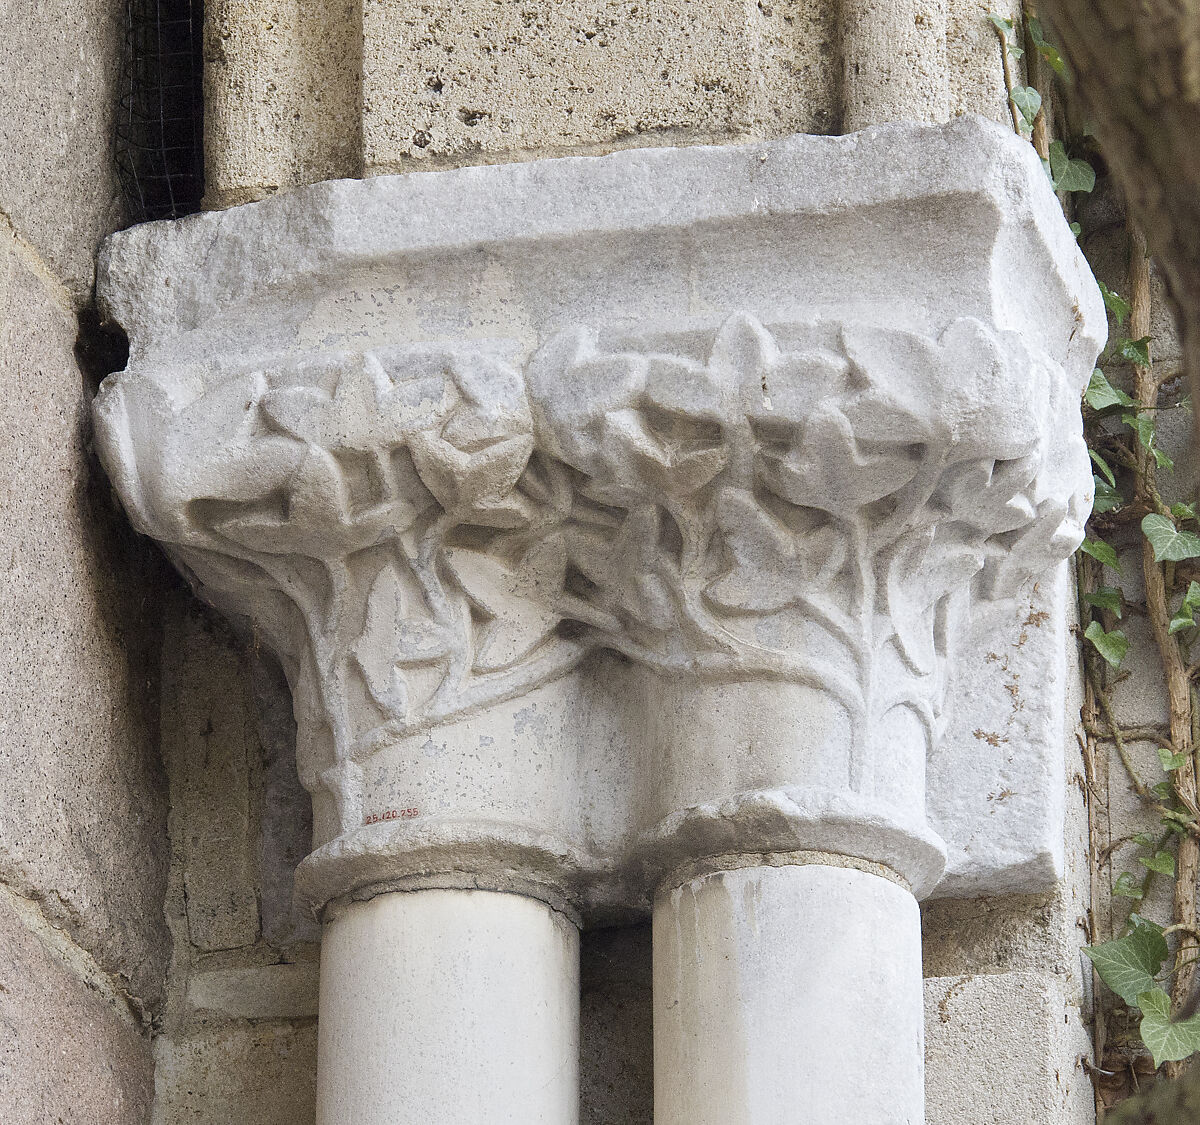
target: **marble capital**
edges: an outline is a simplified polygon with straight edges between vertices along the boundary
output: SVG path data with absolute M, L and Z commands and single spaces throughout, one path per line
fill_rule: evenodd
M 100 297 L 131 338 L 129 368 L 106 381 L 94 407 L 101 456 L 136 527 L 159 540 L 201 595 L 246 625 L 279 655 L 293 689 L 301 778 L 315 801 L 315 850 L 301 869 L 301 889 L 317 910 L 338 897 L 405 885 L 523 887 L 598 920 L 642 913 L 669 872 L 711 857 L 818 850 L 883 865 L 920 896 L 1039 889 L 1061 864 L 1062 751 L 1069 617 L 1064 562 L 1080 540 L 1092 493 L 1077 404 L 1106 329 L 1099 295 L 1030 146 L 977 118 L 942 127 L 886 126 L 843 138 L 803 137 L 741 147 L 658 150 L 322 184 L 228 211 L 135 228 L 109 240 L 101 264 Z

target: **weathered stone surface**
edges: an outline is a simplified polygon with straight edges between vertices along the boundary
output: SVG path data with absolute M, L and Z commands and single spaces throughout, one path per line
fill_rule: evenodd
M 1020 15 L 1021 5 L 1018 0 L 948 0 L 946 18 L 945 68 L 948 88 L 947 107 L 950 116 L 966 113 L 982 114 L 1006 126 L 1011 125 L 998 36 L 988 16 L 993 13 L 1010 18 Z
M 80 974 L 79 967 L 28 929 L 7 893 L 0 892 L 0 1120 L 6 1125 L 49 1125 L 60 1122 L 76 1125 L 147 1125 L 154 1087 L 151 1046 L 129 1010 L 120 1011 Z
M 318 186 L 245 210 L 130 231 L 106 251 L 105 300 L 132 334 L 131 369 L 108 383 L 99 412 L 107 462 L 137 524 L 161 538 L 217 604 L 245 615 L 280 655 L 296 693 L 301 778 L 315 796 L 315 857 L 305 865 L 311 901 L 430 871 L 504 867 L 591 908 L 645 910 L 648 880 L 697 854 L 825 849 L 892 865 L 923 895 L 939 877 L 941 844 L 924 826 L 926 757 L 941 734 L 945 675 L 965 668 L 966 702 L 992 691 L 1013 746 L 993 771 L 938 767 L 929 805 L 968 865 L 958 893 L 1043 886 L 1061 863 L 1061 806 L 1037 796 L 1061 775 L 1062 599 L 1040 610 L 1024 589 L 1076 543 L 1091 484 L 1076 406 L 1104 321 L 1095 289 L 1033 153 L 1010 133 L 972 118 L 942 129 L 886 128 L 842 139 L 799 137 L 755 148 L 663 150 Z M 1014 721 L 1011 685 L 987 665 L 996 629 L 1043 613 L 1059 618 L 1025 669 L 1034 704 Z M 603 676 L 588 661 L 596 648 L 632 657 L 636 671 Z M 618 762 L 610 776 L 578 802 L 595 754 Z M 978 757 L 978 736 L 953 729 L 944 751 Z M 647 730 L 659 764 L 645 777 L 637 760 Z M 956 811 L 959 785 L 991 792 Z
M 155 1042 L 156 1094 L 151 1125 L 310 1125 L 315 1115 L 316 1033 L 315 1024 L 253 1023 L 239 1021 L 204 1029 L 178 1038 L 159 1037 Z
M 1025 971 L 990 975 L 932 978 L 925 980 L 926 1028 L 926 1125 L 1090 1125 L 1094 1120 L 1092 1086 L 1079 1060 L 1089 1054 L 1089 1039 L 1081 1024 L 1078 1009 L 1068 1003 L 1060 978 Z
M 188 977 L 187 996 L 189 1006 L 198 1013 L 208 1013 L 239 1019 L 260 1019 L 291 1020 L 317 1017 L 319 967 L 316 962 L 295 963 L 193 971 Z
M 212 208 L 247 202 L 288 186 L 359 174 L 362 162 L 361 85 L 362 42 L 360 5 L 349 0 L 316 0 L 299 4 L 270 0 L 216 0 L 205 6 L 205 206 Z
M 163 752 L 170 778 L 172 855 L 181 872 L 189 942 L 202 951 L 253 946 L 259 934 L 257 883 L 258 825 L 252 809 L 251 777 L 261 755 L 247 657 L 228 642 L 228 629 L 194 603 L 176 599 L 169 606 L 163 649 Z
M 843 129 L 848 132 L 887 122 L 900 121 L 946 121 L 948 90 L 946 64 L 947 0 L 850 0 L 842 6 L 841 16 L 843 75 Z
M 573 922 L 541 901 L 517 894 L 439 888 L 383 894 L 344 906 L 326 925 L 322 946 L 317 1111 L 317 1125 L 340 1125 L 344 1122 L 447 1125 L 487 1121 L 575 1125 L 579 1100 L 579 931 Z
M 259 899 L 263 939 L 278 948 L 320 940 L 320 928 L 310 912 L 294 900 L 295 869 L 312 848 L 312 800 L 298 778 L 296 759 L 296 727 L 290 690 L 277 661 L 262 649 L 251 654 L 251 674 L 260 745 L 262 750 L 262 780 L 258 795 L 260 803 L 259 876 Z
M 580 1125 L 653 1125 L 653 1043 L 651 977 L 651 934 L 649 925 L 602 929 L 583 934 L 581 949 L 581 1086 Z
M 918 906 L 909 892 L 892 881 L 862 870 L 814 863 L 717 871 L 656 895 L 653 928 L 655 1119 L 658 1125 L 710 1125 L 821 1122 L 872 1125 L 922 1125 L 924 1116 L 922 987 Z
M 836 115 L 835 14 L 825 0 L 783 0 L 770 4 L 732 3 L 727 0 L 578 0 L 535 8 L 477 0 L 466 3 L 433 2 L 416 7 L 393 0 L 369 0 L 363 6 L 363 164 L 369 172 L 409 171 L 423 162 L 469 164 L 581 150 L 601 151 L 632 143 L 687 143 L 832 130 Z
M 1069 565 L 1065 562 L 1024 586 L 1015 600 L 974 603 L 969 635 L 978 648 L 974 656 L 952 664 L 945 736 L 929 755 L 926 781 L 935 797 L 930 806 L 930 823 L 948 843 L 947 869 L 936 895 L 961 899 L 1052 887 L 1064 868 L 1064 745 L 1071 741 L 1066 705 L 1069 684 L 1075 675 L 1074 584 Z
M 838 116 L 836 7 L 825 0 L 784 0 L 769 4 L 738 4 L 723 0 L 659 0 L 638 4 L 601 0 L 576 0 L 535 9 L 491 3 L 405 5 L 391 0 L 374 0 L 358 5 L 335 0 L 297 6 L 269 0 L 211 3 L 206 13 L 206 204 L 222 208 L 320 179 L 438 166 L 485 163 L 572 152 L 602 152 L 635 144 L 676 144 L 834 130 Z
M 0 878 L 42 899 L 48 913 L 147 1003 L 158 1000 L 167 944 L 161 908 L 165 876 L 165 788 L 157 755 L 155 699 L 157 649 L 156 594 L 164 582 L 164 568 L 149 545 L 134 538 L 111 501 L 108 485 L 89 453 L 88 378 L 73 354 L 78 327 L 65 293 L 42 276 L 9 236 L 0 243 L 0 650 Z
M 0 0 L 0 26 L 5 27 L 3 77 L 4 112 L 0 117 L 0 149 L 6 155 L 0 167 L 0 208 L 78 298 L 91 289 L 95 252 L 102 238 L 120 224 L 121 212 L 113 149 L 122 35 L 122 5 L 103 0 Z

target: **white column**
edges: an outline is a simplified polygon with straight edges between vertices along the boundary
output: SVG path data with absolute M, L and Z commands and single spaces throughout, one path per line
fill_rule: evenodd
M 579 933 L 566 917 L 534 898 L 500 892 L 434 889 L 388 893 L 347 908 L 326 925 L 322 948 L 316 1125 L 576 1125 L 578 1118 Z
M 891 881 L 860 870 L 820 865 L 741 868 L 704 875 L 658 896 L 653 910 L 655 1125 L 921 1125 L 924 1121 L 922 984 L 919 911 L 913 895 Z

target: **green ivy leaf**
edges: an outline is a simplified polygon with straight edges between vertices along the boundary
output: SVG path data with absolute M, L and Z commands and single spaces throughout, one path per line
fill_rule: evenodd
M 1056 191 L 1069 192 L 1091 192 L 1095 185 L 1095 171 L 1087 161 L 1069 156 L 1062 141 L 1053 141 L 1049 147 L 1049 157 L 1051 180 Z
M 1087 626 L 1084 635 L 1096 648 L 1107 663 L 1115 669 L 1119 668 L 1128 650 L 1129 644 L 1127 637 L 1121 630 L 1105 631 L 1099 622 L 1093 621 Z
M 1181 752 L 1175 753 L 1160 745 L 1155 748 L 1164 771 L 1172 772 L 1183 767 L 1189 760 L 1189 754 Z
M 1160 782 L 1151 787 L 1152 791 L 1162 800 L 1171 800 L 1174 796 L 1173 785 L 1169 782 Z
M 1095 591 L 1084 595 L 1085 602 L 1091 606 L 1113 612 L 1118 618 L 1122 617 L 1122 598 L 1120 590 L 1114 587 L 1106 586 L 1099 588 Z
M 1153 838 L 1146 834 L 1142 833 L 1133 836 L 1132 840 L 1141 846 L 1146 847 L 1153 847 L 1157 849 L 1158 844 Z
M 1111 486 L 1099 477 L 1094 475 L 1094 487 L 1093 513 L 1102 514 L 1122 507 L 1125 502 L 1124 498 L 1115 487 Z
M 1171 518 L 1155 513 L 1145 515 L 1141 523 L 1143 533 L 1152 546 L 1156 561 L 1179 561 L 1200 556 L 1200 536 L 1192 532 L 1178 529 Z
M 1115 354 L 1120 358 L 1132 363 L 1145 367 L 1150 365 L 1150 356 L 1149 351 L 1150 337 L 1146 336 L 1136 340 L 1125 338 L 1120 339 L 1117 343 Z
M 1084 395 L 1085 402 L 1094 410 L 1101 411 L 1117 406 L 1136 406 L 1136 401 L 1124 392 L 1112 386 L 1102 371 L 1097 367 L 1092 375 Z
M 1118 327 L 1122 326 L 1132 310 L 1130 304 L 1114 291 L 1110 289 L 1102 281 L 1098 281 L 1099 286 L 1105 306 L 1113 315 Z
M 1161 815 L 1161 822 L 1173 831 L 1179 833 L 1186 831 L 1194 822 L 1193 818 L 1188 812 L 1177 810 L 1164 810 Z
M 1158 873 L 1173 877 L 1175 873 L 1175 860 L 1172 853 L 1165 851 L 1159 851 L 1150 857 L 1138 857 L 1138 862 L 1143 866 Z
M 1164 927 L 1156 922 L 1142 916 L 1136 912 L 1131 912 L 1128 918 L 1128 924 L 1131 928 L 1146 927 L 1160 934 L 1163 932 Z
M 1170 506 L 1170 510 L 1173 516 L 1178 520 L 1184 520 L 1188 519 L 1197 520 L 1196 504 L 1190 503 L 1176 502 Z
M 1200 607 L 1200 584 L 1194 580 L 1189 583 L 1187 591 L 1178 610 L 1172 617 L 1169 624 L 1169 633 L 1173 634 L 1195 625 L 1195 613 Z
M 1028 86 L 1015 86 L 1010 95 L 1012 101 L 1024 119 L 1028 127 L 1032 129 L 1035 119 L 1042 106 L 1042 99 L 1040 94 L 1035 88 Z
M 1200 1048 L 1200 1013 L 1185 1020 L 1172 1022 L 1170 1015 L 1170 998 L 1163 989 L 1155 987 L 1136 996 L 1136 1002 L 1143 1014 L 1139 1029 L 1142 1040 L 1151 1053 L 1156 1068 L 1166 1062 L 1186 1059 Z
M 1156 445 L 1151 450 L 1159 469 L 1169 472 L 1173 472 L 1174 466 L 1174 462 L 1161 448 Z
M 1030 38 L 1041 56 L 1060 78 L 1067 79 L 1067 72 L 1065 62 L 1057 48 L 1045 39 L 1040 22 L 1036 17 L 1031 17 L 1027 23 Z
M 1116 572 L 1120 574 L 1120 566 L 1117 554 L 1113 547 L 1104 541 L 1099 539 L 1085 538 L 1079 549 Z
M 992 24 L 998 29 L 1008 34 L 1012 32 L 1014 27 L 1012 18 L 1003 17 L 993 12 L 989 12 L 987 17 Z
M 1156 422 L 1154 416 L 1148 413 L 1126 413 L 1121 416 L 1121 421 L 1133 428 L 1137 435 L 1139 442 L 1147 449 L 1153 449 L 1156 430 Z
M 1129 872 L 1124 872 L 1118 878 L 1112 887 L 1112 895 L 1119 897 L 1123 897 L 1138 901 L 1142 900 L 1144 893 L 1140 885 Z
M 1154 979 L 1168 955 L 1168 945 L 1162 933 L 1149 926 L 1138 924 L 1128 936 L 1093 946 L 1085 946 L 1083 951 L 1091 960 L 1103 982 L 1127 1004 L 1136 1004 L 1139 996 L 1155 987 Z
M 1089 449 L 1089 455 L 1091 460 L 1100 470 L 1109 485 L 1115 487 L 1116 485 L 1116 480 L 1112 470 L 1105 460 L 1097 451 Z
M 1072 222 L 1068 224 L 1070 228 L 1077 241 L 1081 235 L 1082 231 L 1081 225 L 1077 222 Z

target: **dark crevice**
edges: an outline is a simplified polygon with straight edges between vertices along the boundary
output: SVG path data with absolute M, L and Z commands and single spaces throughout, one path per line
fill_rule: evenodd
M 203 192 L 202 109 L 203 105 L 202 0 L 126 0 L 122 81 L 116 132 L 116 160 L 128 215 L 132 223 L 185 216 L 200 210 Z

